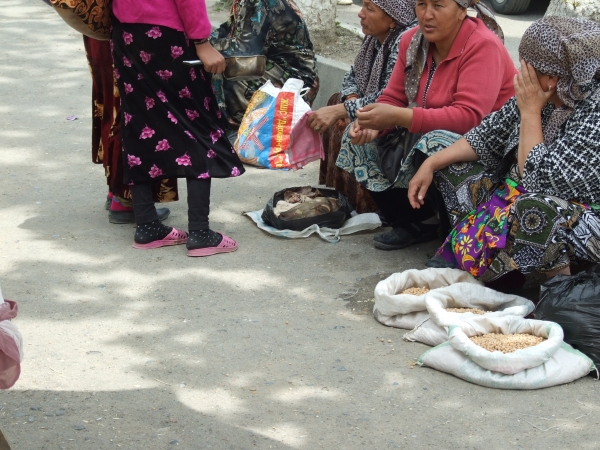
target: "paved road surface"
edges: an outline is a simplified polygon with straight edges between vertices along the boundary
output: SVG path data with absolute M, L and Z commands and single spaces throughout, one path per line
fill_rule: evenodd
M 20 381 L 13 389 L 0 393 L 0 427 L 15 450 L 62 449 L 84 450 L 111 449 L 394 449 L 464 448 L 509 449 L 598 449 L 599 384 L 589 378 L 567 385 L 540 391 L 519 392 L 484 389 L 427 368 L 412 368 L 411 363 L 428 347 L 402 342 L 402 331 L 381 326 L 368 313 L 375 283 L 390 273 L 420 265 L 435 251 L 435 243 L 395 253 L 373 250 L 371 233 L 344 237 L 339 244 L 328 244 L 316 237 L 294 241 L 268 237 L 240 213 L 261 208 L 274 191 L 287 187 L 316 183 L 317 164 L 293 173 L 249 169 L 241 178 L 214 182 L 212 226 L 240 240 L 239 252 L 202 259 L 188 259 L 182 246 L 146 252 L 132 249 L 133 227 L 109 224 L 103 205 L 106 191 L 102 168 L 90 163 L 90 79 L 80 38 L 40 1 L 4 0 L 0 12 L 0 230 L 0 277 L 3 293 L 21 305 L 17 324 L 24 335 L 26 356 Z M 183 202 L 173 204 L 169 225 L 186 227 L 186 208 Z

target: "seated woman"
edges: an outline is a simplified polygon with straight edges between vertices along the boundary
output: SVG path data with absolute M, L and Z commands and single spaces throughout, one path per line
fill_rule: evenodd
M 277 87 L 281 87 L 289 77 L 304 80 L 304 87 L 310 88 L 304 98 L 310 105 L 315 100 L 319 88 L 315 56 L 307 27 L 298 8 L 292 0 L 234 0 L 231 9 L 229 21 L 221 25 L 211 36 L 211 44 L 225 56 L 256 55 L 265 55 L 267 59 L 265 74 L 259 79 L 247 81 L 232 81 L 224 79 L 221 75 L 213 76 L 213 84 L 219 105 L 229 122 L 232 129 L 237 130 L 252 96 L 268 79 Z
M 358 15 L 361 20 L 362 31 L 366 37 L 350 71 L 345 74 L 340 93 L 334 94 L 329 100 L 327 106 L 317 110 L 308 118 L 308 126 L 323 134 L 323 141 L 325 158 L 320 165 L 319 184 L 334 188 L 349 198 L 358 213 L 377 211 L 378 209 L 367 190 L 345 171 L 335 166 L 340 149 L 342 134 L 350 122 L 356 120 L 356 111 L 362 107 L 375 102 L 387 84 L 397 60 L 400 39 L 404 31 L 416 24 L 415 15 L 415 0 L 363 0 L 363 5 Z
M 374 237 L 375 248 L 388 250 L 404 248 L 412 244 L 435 239 L 439 225 L 434 223 L 435 212 L 429 200 L 421 210 L 413 210 L 408 202 L 407 193 L 408 182 L 413 174 L 413 149 L 408 155 L 403 168 L 393 181 L 387 179 L 377 165 L 378 153 L 385 148 L 396 149 L 397 136 L 402 136 L 405 129 L 412 133 L 423 133 L 440 128 L 460 133 L 464 133 L 478 124 L 487 114 L 500 108 L 514 93 L 512 79 L 517 70 L 499 37 L 502 33 L 489 9 L 474 0 L 417 0 L 416 11 L 419 27 L 405 32 L 401 39 L 398 60 L 387 87 L 375 103 L 361 108 L 356 114 L 358 119 L 345 130 L 336 165 L 353 175 L 370 193 L 383 215 L 392 226 L 392 230 Z M 466 9 L 470 6 L 476 8 L 479 18 L 468 17 Z M 379 130 L 392 129 L 383 137 L 378 137 Z M 424 157 L 431 152 L 425 147 L 425 153 L 418 152 Z
M 521 69 L 515 80 L 516 95 L 499 111 L 490 115 L 464 136 L 446 136 L 456 142 L 427 159 L 410 182 L 409 199 L 412 207 L 420 208 L 426 191 L 434 175 L 452 222 L 456 225 L 435 257 L 427 263 L 431 267 L 460 267 L 488 283 L 514 270 L 522 273 L 545 272 L 548 277 L 561 273 L 570 275 L 570 262 L 600 262 L 600 94 L 600 25 L 589 20 L 560 17 L 547 17 L 537 21 L 527 29 L 520 44 Z

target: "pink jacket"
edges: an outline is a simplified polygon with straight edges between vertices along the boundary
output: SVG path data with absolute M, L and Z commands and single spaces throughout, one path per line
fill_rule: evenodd
M 125 23 L 137 23 L 166 26 L 184 32 L 189 39 L 201 39 L 209 37 L 211 32 L 211 26 L 206 7 L 205 0 L 112 0 L 113 12 L 119 21 Z
M 513 78 L 517 72 L 514 64 L 508 52 L 500 40 L 479 19 L 466 17 L 447 57 L 441 62 L 433 76 L 427 96 L 426 109 L 419 107 L 414 108 L 412 125 L 409 131 L 415 133 L 423 133 L 438 129 L 463 134 L 481 123 L 482 119 L 491 112 L 498 110 L 514 95 Z M 406 107 L 408 103 L 405 91 L 405 76 L 406 52 L 412 38 L 419 27 L 415 28 L 404 33 L 401 39 L 398 59 L 387 86 L 382 93 L 377 102 Z M 427 66 L 420 79 L 419 88 L 415 101 L 421 107 L 432 59 L 431 50 L 427 57 Z

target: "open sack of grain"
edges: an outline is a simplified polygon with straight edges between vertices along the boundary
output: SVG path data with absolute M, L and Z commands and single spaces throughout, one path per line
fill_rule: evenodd
M 418 324 L 427 319 L 429 314 L 426 307 L 426 299 L 435 290 L 459 283 L 465 283 L 482 286 L 484 284 L 463 270 L 443 268 L 445 269 L 429 268 L 422 270 L 412 269 L 394 274 L 378 283 L 374 291 L 375 303 L 373 313 L 376 320 L 385 325 L 405 329 L 412 329 Z
M 562 329 L 557 323 L 514 317 L 490 317 L 483 315 L 463 320 L 449 327 L 448 336 L 450 340 L 425 352 L 418 360 L 419 365 L 433 368 L 481 386 L 504 389 L 537 389 L 567 383 L 582 377 L 596 368 L 593 362 L 586 356 L 564 342 Z
M 428 314 L 422 321 L 417 323 L 413 329 L 404 335 L 404 339 L 408 341 L 415 341 L 434 346 L 438 345 L 448 340 L 448 327 L 462 320 L 480 315 L 491 317 L 498 317 L 511 316 L 524 317 L 533 312 L 535 305 L 529 300 L 519 296 L 501 293 L 482 285 L 470 283 L 458 283 L 453 285 L 431 291 L 426 297 L 425 302 Z

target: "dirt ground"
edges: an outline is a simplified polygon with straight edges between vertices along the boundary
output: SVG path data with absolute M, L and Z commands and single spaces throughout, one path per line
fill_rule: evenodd
M 292 241 L 271 237 L 258 229 L 242 212 L 261 209 L 273 192 L 287 187 L 317 183 L 317 163 L 295 173 L 250 169 L 242 177 L 213 183 L 211 226 L 239 240 L 240 248 L 235 253 L 202 259 L 188 259 L 182 246 L 146 251 L 132 249 L 133 226 L 109 224 L 103 207 L 106 191 L 103 170 L 90 162 L 91 85 L 81 37 L 69 29 L 42 1 L 4 0 L 0 9 L 0 251 L 0 280 L 4 296 L 19 302 L 19 317 L 14 321 L 24 335 L 25 349 L 21 378 L 12 389 L 0 392 L 0 427 L 14 450 L 195 449 L 446 449 L 599 449 L 600 384 L 588 377 L 566 385 L 535 391 L 503 391 L 479 387 L 431 369 L 414 367 L 414 361 L 429 347 L 402 341 L 403 331 L 379 325 L 370 314 L 372 289 L 383 276 L 410 268 L 419 268 L 439 243 L 434 242 L 397 252 L 380 252 L 372 247 L 373 232 L 344 236 L 338 244 L 329 244 L 317 237 Z M 172 213 L 167 224 L 185 229 L 187 220 L 185 202 L 169 203 Z
M 317 38 L 312 39 L 314 47 L 316 53 L 348 64 L 353 64 L 357 54 L 361 46 L 363 39 L 359 37 L 354 33 L 344 28 L 338 26 L 336 29 L 336 35 L 337 39 L 333 42 Z

